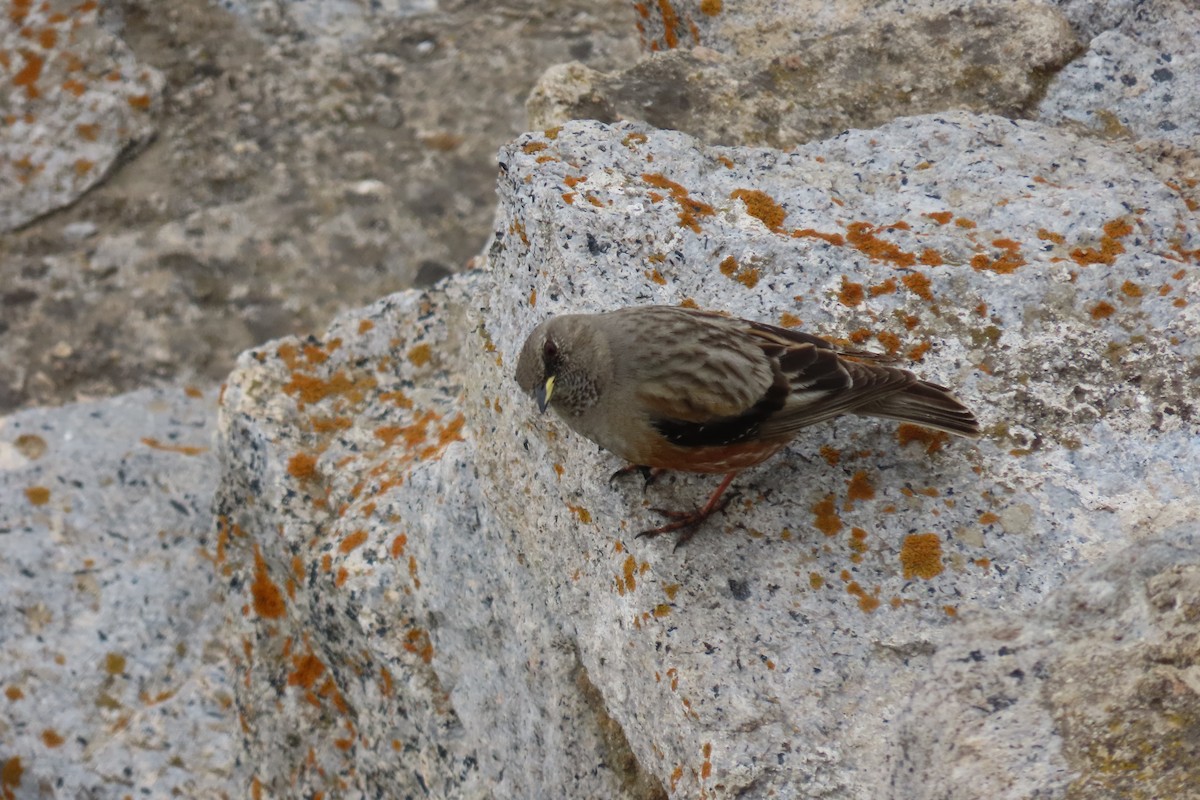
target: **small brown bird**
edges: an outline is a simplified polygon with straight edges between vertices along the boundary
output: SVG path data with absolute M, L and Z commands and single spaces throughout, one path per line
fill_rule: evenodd
M 725 477 L 703 507 L 693 512 L 653 510 L 673 520 L 638 536 L 681 531 L 676 547 L 690 538 L 697 525 L 725 505 L 718 502 L 738 471 L 767 460 L 796 436 L 802 428 L 847 413 L 905 421 L 967 437 L 979 436 L 977 418 L 945 388 L 922 380 L 909 371 L 886 364 L 891 357 L 859 351 L 842 351 L 819 337 L 758 322 L 680 307 L 643 306 L 596 314 L 556 316 L 539 324 L 525 340 L 515 376 L 522 389 L 533 396 L 542 412 L 551 406 L 570 428 L 636 466 L 703 473 L 725 473 Z

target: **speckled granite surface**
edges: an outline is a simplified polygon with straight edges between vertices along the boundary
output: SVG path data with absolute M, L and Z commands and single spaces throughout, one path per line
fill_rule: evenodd
M 1189 608 L 1200 602 L 1200 521 L 1189 464 L 1200 462 L 1196 375 L 1200 232 L 1186 202 L 1128 151 L 1041 124 L 959 113 L 912 118 L 791 151 L 709 148 L 680 133 L 581 122 L 522 138 L 501 152 L 501 209 L 486 271 L 457 278 L 427 294 L 400 294 L 343 318 L 322 338 L 284 341 L 244 355 L 225 392 L 221 428 L 223 538 L 239 702 L 255 778 L 264 789 L 372 793 L 515 794 L 712 797 L 1120 797 L 1131 786 L 1096 754 L 1186 751 L 1186 733 L 1141 700 L 1150 685 L 1188 681 Z M 516 353 L 529 328 L 549 314 L 652 302 L 719 308 L 898 354 L 978 408 L 987 436 L 974 445 L 866 420 L 844 420 L 806 430 L 783 455 L 737 479 L 740 499 L 683 549 L 633 536 L 656 519 L 645 506 L 687 506 L 711 490 L 711 479 L 675 475 L 647 489 L 606 481 L 619 462 L 534 409 L 511 379 Z M 1196 778 L 1187 760 L 1140 757 L 1139 779 L 1168 794 Z M 1196 693 L 1174 695 L 1174 715 L 1200 711 Z M 1105 712 L 1093 708 L 1096 692 L 1113 699 Z
M 237 725 L 221 629 L 220 585 L 214 572 L 212 496 L 217 476 L 212 440 L 216 391 L 142 391 L 110 400 L 49 410 L 33 410 L 0 419 L 0 650 L 0 784 L 5 798 L 151 796 L 244 797 L 246 784 L 237 767 Z

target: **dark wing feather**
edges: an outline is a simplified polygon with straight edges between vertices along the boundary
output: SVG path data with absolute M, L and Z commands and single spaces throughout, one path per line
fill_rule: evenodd
M 900 369 L 846 360 L 835 351 L 804 344 L 791 346 L 777 358 L 790 389 L 785 405 L 772 418 L 761 426 L 761 435 L 768 437 L 792 435 L 805 427 L 858 409 L 862 405 L 871 403 L 903 390 L 918 380 L 910 373 Z

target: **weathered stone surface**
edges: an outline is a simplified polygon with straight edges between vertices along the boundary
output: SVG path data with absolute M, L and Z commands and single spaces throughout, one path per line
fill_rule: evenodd
M 156 140 L 69 207 L 0 237 L 0 414 L 24 407 L 105 396 L 158 382 L 218 383 L 232 367 L 236 353 L 273 338 L 323 329 L 335 313 L 458 270 L 479 252 L 488 237 L 495 205 L 495 151 L 526 128 L 524 101 L 536 77 L 550 65 L 574 59 L 608 70 L 637 54 L 629 8 L 577 0 L 447 5 L 428 14 L 412 14 L 422 2 L 212 3 L 189 0 L 127 0 L 103 4 L 104 31 L 95 34 L 114 49 L 98 66 L 131 49 L 138 62 L 161 69 L 166 81 Z M 47 64 L 41 100 L 53 107 L 40 120 L 62 119 L 71 137 L 77 100 L 48 77 L 61 67 Z M 0 29 L 9 24 L 10 9 L 34 5 L 0 1 Z M 70 169 L 76 157 L 63 147 L 53 155 Z M 23 142 L 0 132 L 0 153 Z M 15 31 L 19 48 L 40 49 Z M 88 92 L 127 85 L 102 81 Z M 16 53 L 10 69 L 21 70 L 24 60 Z M 0 197 L 11 183 L 0 177 Z M 0 200 L 0 216 L 13 206 Z
M 43 214 L 72 203 L 104 177 L 123 153 L 147 140 L 155 131 L 153 116 L 159 107 L 164 78 L 157 70 L 139 62 L 124 43 L 99 26 L 99 3 L 50 2 L 37 4 L 6 0 L 0 13 L 0 233 L 24 225 Z
M 952 113 L 911 119 L 805 146 L 793 152 L 705 147 L 683 134 L 582 122 L 520 140 L 502 152 L 501 209 L 486 271 L 455 279 L 426 295 L 400 294 L 341 320 L 319 341 L 285 341 L 244 356 L 225 394 L 221 425 L 223 550 L 248 755 L 264 788 L 478 794 L 487 791 L 575 796 L 987 798 L 1117 796 L 1127 779 L 1099 759 L 1111 747 L 1154 795 L 1196 780 L 1194 760 L 1144 756 L 1150 747 L 1182 754 L 1200 705 L 1185 648 L 1196 632 L 1190 576 L 1200 565 L 1194 471 L 1199 455 L 1197 307 L 1200 231 L 1186 203 L 1121 148 L 1033 123 Z M 783 455 L 735 482 L 742 498 L 678 553 L 669 541 L 634 538 L 656 519 L 646 506 L 688 507 L 711 488 L 711 478 L 675 476 L 648 487 L 606 481 L 619 462 L 533 409 L 510 375 L 526 332 L 548 314 L 650 302 L 692 302 L 896 352 L 977 407 L 988 433 L 978 444 L 952 443 L 878 422 L 849 419 L 806 431 Z M 1125 705 L 1096 711 L 1092 692 Z M 1136 722 L 1126 736 L 1105 725 Z
M 737 37 L 711 45 L 701 34 L 702 47 L 683 47 L 653 54 L 619 73 L 604 74 L 574 63 L 553 68 L 544 75 L 528 101 L 531 127 L 544 128 L 577 118 L 642 120 L 657 127 L 684 131 L 710 144 L 767 145 L 784 149 L 852 127 L 871 128 L 901 116 L 958 108 L 1022 117 L 1041 97 L 1047 78 L 1077 52 L 1079 45 L 1065 19 L 1054 8 L 1033 2 L 951 4 L 936 2 L 886 5 L 860 17 L 843 15 L 839 3 L 823 13 L 801 7 L 779 12 L 770 29 L 762 19 L 752 30 L 762 37 L 752 44 Z M 749 31 L 732 23 L 724 31 L 737 27 L 745 37 Z M 744 3 L 762 13 L 766 6 Z M 722 11 L 712 23 L 733 12 Z
M 219 585 L 213 569 L 211 500 L 216 481 L 215 457 L 211 449 L 216 391 L 142 391 L 102 402 L 20 413 L 0 419 L 0 646 L 0 796 L 6 798 L 151 797 L 245 797 L 246 780 L 239 765 L 239 741 L 222 635 Z
M 1183 0 L 1160 0 L 1139 5 L 1137 13 L 1129 15 L 1120 26 L 1103 32 L 1090 42 L 1087 52 L 1056 76 L 1039 107 L 1038 119 L 1048 122 L 1074 121 L 1082 124 L 1102 135 L 1162 140 L 1178 146 L 1200 149 L 1200 86 L 1200 8 Z

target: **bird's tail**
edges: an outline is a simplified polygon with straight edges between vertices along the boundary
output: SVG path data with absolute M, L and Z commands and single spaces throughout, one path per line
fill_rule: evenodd
M 947 388 L 925 381 L 919 380 L 902 390 L 884 396 L 865 405 L 854 408 L 854 413 L 912 423 L 961 436 L 973 438 L 980 436 L 980 429 L 978 421 L 972 412 L 952 395 Z

